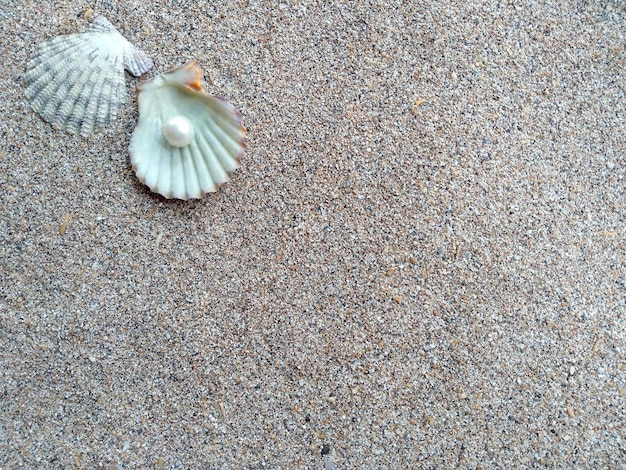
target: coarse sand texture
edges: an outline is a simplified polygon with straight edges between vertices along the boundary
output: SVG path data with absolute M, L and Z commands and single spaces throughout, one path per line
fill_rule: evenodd
M 109 0 L 98 3 L 119 33 L 153 60 L 155 68 L 139 79 L 125 73 L 125 102 L 114 121 L 86 138 L 55 129 L 31 110 L 22 76 L 39 43 L 84 29 L 86 1 L 0 1 L 0 413 L 0 469 L 194 469 L 269 469 L 626 468 L 626 3 L 622 0 L 317 1 L 235 2 Z M 136 85 L 196 58 L 203 69 L 206 93 L 224 97 L 240 112 L 248 135 L 240 167 L 218 191 L 190 201 L 169 200 L 151 192 L 134 173 L 128 148 L 139 119 Z

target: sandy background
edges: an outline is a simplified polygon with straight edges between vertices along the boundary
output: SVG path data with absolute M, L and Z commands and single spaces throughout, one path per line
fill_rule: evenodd
M 135 79 L 127 78 L 129 101 L 112 127 L 85 139 L 54 130 L 31 111 L 17 77 L 40 41 L 82 29 L 85 2 L 1 1 L 0 29 L 0 468 L 324 468 L 328 451 L 337 469 L 430 468 L 626 468 L 626 2 L 584 1 L 246 2 L 144 1 L 109 2 L 111 22 L 155 60 L 155 71 L 165 71 L 196 57 L 205 71 L 208 89 L 240 107 L 249 135 L 243 166 L 219 192 L 191 202 L 169 201 L 149 193 L 131 171 L 127 147 L 136 120 Z M 67 213 L 71 219 L 63 236 L 58 231 Z

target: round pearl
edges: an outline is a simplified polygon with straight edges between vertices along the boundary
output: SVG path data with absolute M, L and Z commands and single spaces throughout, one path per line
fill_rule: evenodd
M 163 125 L 163 132 L 165 137 L 169 144 L 175 147 L 185 147 L 190 144 L 194 137 L 195 132 L 191 123 L 186 117 L 179 115 L 168 118 Z

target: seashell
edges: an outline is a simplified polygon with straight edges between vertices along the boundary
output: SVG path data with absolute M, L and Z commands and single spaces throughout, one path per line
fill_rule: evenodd
M 219 186 L 229 180 L 229 174 L 240 166 L 240 157 L 245 147 L 245 130 L 242 125 L 241 115 L 234 107 L 222 98 L 208 95 L 201 85 L 202 72 L 197 61 L 193 60 L 182 66 L 138 85 L 139 122 L 131 138 L 130 146 L 131 164 L 139 179 L 153 191 L 166 197 L 182 199 L 199 198 L 209 192 L 215 192 Z
M 23 77 L 27 87 L 25 93 L 34 110 L 55 127 L 65 130 L 70 133 L 88 136 L 98 129 L 104 128 L 114 120 L 126 97 L 124 69 L 135 76 L 140 76 L 152 68 L 152 62 L 147 56 L 124 38 L 107 19 L 100 15 L 95 15 L 84 33 L 60 36 L 41 44 L 29 63 Z

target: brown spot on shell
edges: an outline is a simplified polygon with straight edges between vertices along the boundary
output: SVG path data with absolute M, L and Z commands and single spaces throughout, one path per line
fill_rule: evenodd
M 193 90 L 198 91 L 204 91 L 201 83 L 203 78 L 203 74 L 200 66 L 197 60 L 191 60 L 176 70 L 184 69 L 190 74 L 189 79 L 184 82 L 184 85 Z

